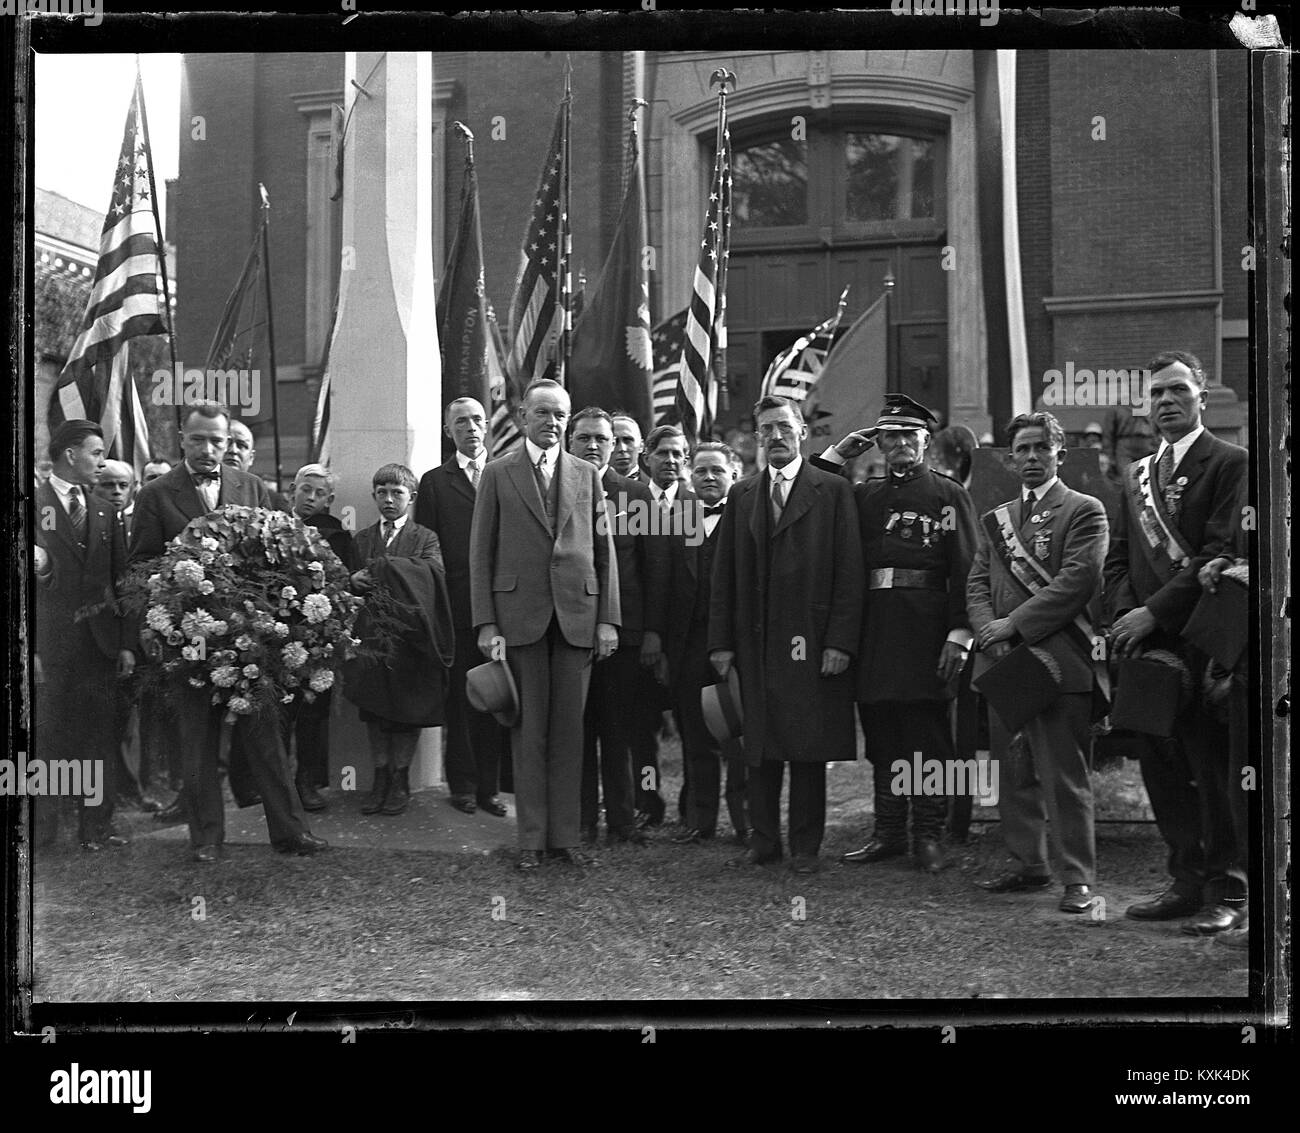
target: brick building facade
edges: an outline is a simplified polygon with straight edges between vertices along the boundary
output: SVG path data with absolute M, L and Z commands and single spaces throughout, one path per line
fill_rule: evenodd
M 739 77 L 729 106 L 746 214 L 735 226 L 729 306 L 732 421 L 751 404 L 767 363 L 779 349 L 832 311 L 843 284 L 853 284 L 845 325 L 879 294 L 887 271 L 897 280 L 892 381 L 982 431 L 1000 422 L 1011 376 L 988 370 L 975 197 L 975 69 L 970 51 L 860 51 L 574 52 L 572 157 L 573 267 L 594 281 L 612 238 L 622 193 L 627 108 L 633 96 L 647 99 L 642 125 L 651 244 L 656 248 L 650 309 L 656 322 L 686 306 L 703 215 L 716 103 L 707 78 L 722 65 Z M 1215 427 L 1230 434 L 1245 420 L 1247 283 L 1241 250 L 1248 242 L 1246 52 L 1020 52 L 1016 53 L 1015 150 L 1024 316 L 1031 394 L 1054 367 L 1138 367 L 1159 348 L 1188 347 L 1203 358 L 1214 384 Z M 199 366 L 259 221 L 257 183 L 265 182 L 272 201 L 271 251 L 284 463 L 287 469 L 304 456 L 339 263 L 339 205 L 332 201 L 336 104 L 344 104 L 344 57 L 339 54 L 209 54 L 185 56 L 174 237 L 178 246 L 178 353 L 185 363 Z M 487 293 L 504 319 L 517 270 L 520 240 L 562 89 L 563 55 L 544 52 L 434 52 L 434 272 L 440 277 L 463 179 L 463 147 L 447 126 L 459 118 L 476 133 Z M 270 444 L 259 442 L 259 471 L 269 468 Z M 939 264 L 943 248 L 955 249 L 950 271 Z

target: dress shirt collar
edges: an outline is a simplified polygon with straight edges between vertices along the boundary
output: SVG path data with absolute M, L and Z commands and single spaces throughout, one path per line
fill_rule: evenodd
M 486 461 L 486 452 L 481 453 L 477 458 L 470 458 L 458 450 L 456 450 L 455 454 L 458 465 L 462 472 L 466 471 L 471 464 L 476 465 L 481 473 Z
M 225 464 L 219 463 L 214 471 L 218 473 L 218 479 L 214 480 L 208 479 L 209 473 L 202 473 L 191 465 L 187 459 L 183 461 L 183 465 L 187 473 L 191 478 L 202 475 L 205 478 L 204 483 L 216 484 L 224 473 Z
M 560 448 L 559 444 L 548 449 L 542 449 L 529 439 L 525 439 L 525 445 L 530 464 L 536 469 L 539 459 L 544 459 L 547 472 L 553 475 L 557 465 Z
M 64 480 L 51 471 L 48 482 L 66 509 L 69 503 L 69 495 L 72 489 L 76 488 L 81 494 L 83 503 L 84 504 L 88 495 L 88 489 L 80 485 L 76 485 Z
M 1201 424 L 1178 441 L 1173 443 L 1173 453 L 1174 469 L 1176 470 L 1186 456 L 1188 450 L 1205 430 L 1205 426 Z M 1157 453 L 1156 462 L 1163 456 L 1165 449 L 1169 446 L 1169 442 L 1162 439 Z
M 674 501 L 681 481 L 675 480 L 666 488 L 662 488 L 651 478 L 648 483 L 652 496 L 656 502 L 672 504 Z
M 1050 480 L 1036 488 L 1023 488 L 1021 498 L 1023 502 L 1032 498 L 1035 503 L 1042 501 L 1045 496 L 1059 480 L 1059 476 L 1054 476 Z
M 408 521 L 409 512 L 392 521 L 394 525 L 394 537 L 401 531 Z M 381 517 L 380 522 L 380 528 L 381 538 L 383 535 L 383 526 L 386 520 Z
M 782 468 L 778 469 L 773 466 L 769 465 L 769 472 L 774 480 L 778 475 L 783 479 L 790 483 L 799 473 L 802 463 L 802 456 L 797 453 L 793 460 Z

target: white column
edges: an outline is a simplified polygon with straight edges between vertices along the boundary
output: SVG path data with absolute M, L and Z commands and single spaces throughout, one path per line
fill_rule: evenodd
M 331 468 L 337 477 L 336 509 L 358 531 L 378 518 L 370 493 L 372 473 L 384 463 L 403 462 L 418 476 L 440 461 L 441 370 L 435 322 L 432 252 L 432 56 L 426 52 L 347 52 L 344 84 L 353 113 L 346 144 L 342 212 L 342 268 L 338 319 L 329 355 L 332 390 L 330 437 Z M 439 729 L 425 729 L 411 774 L 411 787 L 431 785 L 441 779 Z M 346 725 L 335 728 L 332 745 L 343 763 L 361 768 L 369 759 L 363 730 Z M 347 705 L 339 722 L 356 721 L 355 709 Z M 354 79 L 370 93 L 368 97 L 351 84 Z

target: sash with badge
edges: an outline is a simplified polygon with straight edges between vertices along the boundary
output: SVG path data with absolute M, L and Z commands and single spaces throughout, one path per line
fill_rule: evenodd
M 1002 563 L 1009 576 L 1020 588 L 1025 599 L 1032 598 L 1052 582 L 1053 577 L 1043 564 L 1050 554 L 1050 535 L 1040 527 L 1034 534 L 1032 555 L 1021 538 L 1006 503 L 986 514 L 982 521 L 991 547 Z M 1093 663 L 1093 629 L 1085 613 L 1080 613 L 1062 629 L 1063 636 L 1093 672 L 1096 685 L 1103 699 L 1110 699 L 1109 680 L 1104 668 Z M 1042 523 L 1051 515 L 1049 509 L 1031 516 L 1031 522 Z
M 1126 503 L 1141 535 L 1138 542 L 1158 578 L 1169 578 L 1188 565 L 1190 555 L 1169 521 L 1175 515 L 1187 477 L 1179 477 L 1166 487 L 1163 501 L 1157 496 L 1154 480 L 1156 456 L 1152 455 L 1131 462 L 1126 477 Z

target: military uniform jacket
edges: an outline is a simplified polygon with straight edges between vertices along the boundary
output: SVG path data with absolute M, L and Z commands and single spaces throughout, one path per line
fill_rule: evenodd
M 952 695 L 937 674 L 943 644 L 952 630 L 971 628 L 966 612 L 966 579 L 975 550 L 975 510 L 967 489 L 940 473 L 924 467 L 909 469 L 902 477 L 891 474 L 854 486 L 866 584 L 866 608 L 858 657 L 857 700 L 871 703 L 893 700 L 943 700 Z M 941 590 L 902 586 L 871 590 L 871 571 L 889 569 L 934 571 L 944 582 Z

